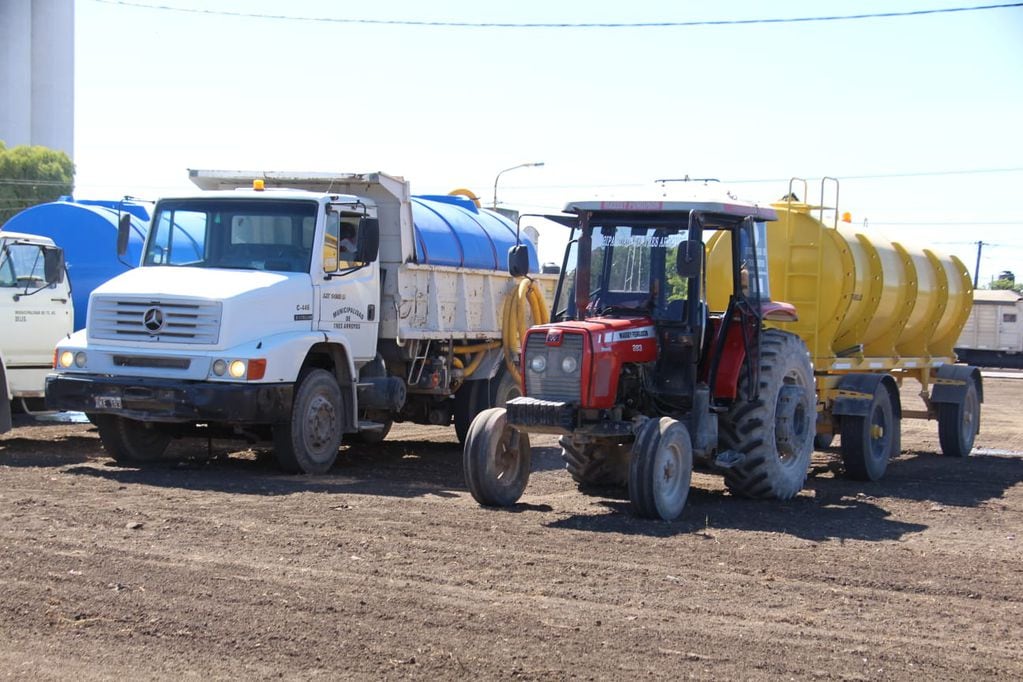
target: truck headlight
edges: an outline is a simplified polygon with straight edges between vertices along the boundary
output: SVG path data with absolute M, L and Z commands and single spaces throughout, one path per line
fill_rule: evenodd
M 564 373 L 569 374 L 574 373 L 578 367 L 578 362 L 575 356 L 570 355 L 563 358 L 561 362 L 561 368 Z
M 225 360 L 221 359 L 217 359 L 213 364 L 212 369 L 213 373 L 217 376 L 223 376 L 227 370 L 227 364 Z
M 80 368 L 84 368 L 87 361 L 87 357 L 85 351 L 79 351 L 74 354 L 74 363 L 76 367 Z
M 545 371 L 547 364 L 546 356 L 538 355 L 532 358 L 529 364 L 530 368 L 533 372 L 540 373 Z
M 66 350 L 60 353 L 58 358 L 59 366 L 63 368 L 67 368 L 71 367 L 74 362 L 74 352 Z
M 228 371 L 231 377 L 236 378 L 241 378 L 245 376 L 246 372 L 246 363 L 241 360 L 233 360 L 228 367 Z

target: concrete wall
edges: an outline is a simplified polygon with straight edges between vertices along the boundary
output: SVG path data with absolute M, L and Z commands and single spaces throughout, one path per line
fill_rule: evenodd
M 9 147 L 20 145 L 40 145 L 66 152 L 69 156 L 73 155 L 74 108 L 74 0 L 0 0 L 0 119 L 0 139 Z

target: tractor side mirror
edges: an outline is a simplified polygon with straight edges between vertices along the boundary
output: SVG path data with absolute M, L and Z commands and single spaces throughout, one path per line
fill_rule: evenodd
M 44 260 L 44 276 L 47 284 L 58 284 L 64 282 L 65 269 L 64 249 L 51 247 L 46 247 L 43 252 Z
M 509 248 L 508 253 L 508 271 L 512 277 L 517 277 L 525 276 L 529 270 L 529 253 L 525 244 L 518 244 Z
M 118 225 L 117 242 L 117 256 L 124 257 L 127 253 L 131 227 L 131 214 L 125 213 L 120 216 Z
M 696 277 L 701 274 L 703 263 L 704 249 L 703 242 L 696 240 L 687 240 L 679 243 L 676 260 L 676 271 L 679 276 L 685 278 Z
M 379 227 L 379 222 L 377 218 L 361 218 L 359 224 L 355 261 L 359 263 L 369 263 L 375 261 L 379 254 L 379 242 L 380 238 Z

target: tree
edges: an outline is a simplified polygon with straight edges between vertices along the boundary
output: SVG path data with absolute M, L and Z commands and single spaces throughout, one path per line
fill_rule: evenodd
M 20 211 L 37 204 L 53 201 L 60 197 L 71 193 L 73 185 L 74 165 L 66 153 L 39 146 L 17 146 L 9 149 L 0 140 L 0 226 Z
M 1023 283 L 1016 283 L 1014 278 L 1003 277 L 993 280 L 990 284 L 988 288 L 992 290 L 1011 290 L 1017 293 L 1023 293 Z M 1009 274 L 1013 274 L 1004 272 L 1001 275 Z

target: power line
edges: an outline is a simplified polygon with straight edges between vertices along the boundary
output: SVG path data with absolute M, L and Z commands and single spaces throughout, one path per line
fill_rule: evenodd
M 283 15 L 241 12 L 200 8 L 187 8 L 120 0 L 93 0 L 100 3 L 129 7 L 196 14 L 291 21 L 367 25 L 460 28 L 563 29 L 609 28 L 673 28 L 821 22 L 916 16 L 981 11 L 1023 7 L 1023 2 L 1003 4 L 904 11 L 804 17 L 719 20 L 637 22 L 601 22 L 581 23 L 559 22 L 474 22 L 345 18 Z

